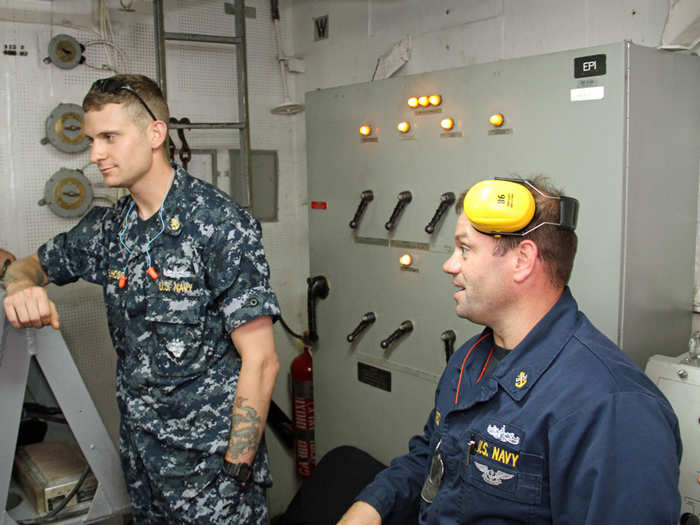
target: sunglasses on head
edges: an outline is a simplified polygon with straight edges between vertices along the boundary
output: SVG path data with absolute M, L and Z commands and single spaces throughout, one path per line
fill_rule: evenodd
M 94 82 L 91 90 L 97 90 L 102 93 L 111 94 L 117 94 L 121 91 L 128 91 L 136 97 L 147 111 L 154 121 L 158 120 L 154 114 L 138 93 L 124 80 L 114 77 L 110 77 L 108 78 L 100 79 Z

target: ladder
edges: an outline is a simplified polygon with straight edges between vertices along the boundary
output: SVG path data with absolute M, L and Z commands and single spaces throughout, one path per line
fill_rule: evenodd
M 239 122 L 209 122 L 168 124 L 170 129 L 235 129 L 239 131 L 240 153 L 239 157 L 240 167 L 240 175 L 247 178 L 249 212 L 253 214 L 254 206 L 252 192 L 252 175 L 250 167 L 250 127 L 248 105 L 247 61 L 246 46 L 246 29 L 245 22 L 246 8 L 243 0 L 234 0 L 234 4 L 224 3 L 225 13 L 235 15 L 235 36 L 231 37 L 201 34 L 168 32 L 164 30 L 163 0 L 153 0 L 155 50 L 156 54 L 156 80 L 167 102 L 167 82 L 165 52 L 165 41 L 174 41 L 225 44 L 234 45 L 236 49 L 237 67 L 237 85 Z

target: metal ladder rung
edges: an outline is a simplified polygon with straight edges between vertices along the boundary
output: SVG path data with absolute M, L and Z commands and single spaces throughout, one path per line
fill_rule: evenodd
M 189 123 L 185 124 L 179 123 L 174 123 L 168 124 L 169 129 L 243 129 L 247 126 L 242 122 L 222 122 L 218 123 L 214 122 L 204 123 Z
M 186 41 L 190 42 L 213 43 L 236 45 L 240 44 L 243 40 L 239 37 L 227 37 L 223 36 L 199 34 L 170 32 L 164 32 L 164 39 L 171 41 Z

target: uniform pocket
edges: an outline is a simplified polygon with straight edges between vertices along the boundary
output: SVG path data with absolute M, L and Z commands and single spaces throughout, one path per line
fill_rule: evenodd
M 542 499 L 542 492 L 544 461 L 543 456 L 512 449 L 492 440 L 486 439 L 483 435 L 476 438 L 476 452 L 470 456 L 469 462 L 464 464 L 463 477 L 465 481 L 482 492 L 488 494 L 516 502 L 534 505 L 541 503 Z
M 155 371 L 162 375 L 175 376 L 186 376 L 193 372 L 192 366 L 198 361 L 202 345 L 203 324 L 201 317 L 201 305 L 198 300 L 178 298 L 172 299 L 162 296 L 148 297 L 146 317 L 157 340 L 152 361 Z

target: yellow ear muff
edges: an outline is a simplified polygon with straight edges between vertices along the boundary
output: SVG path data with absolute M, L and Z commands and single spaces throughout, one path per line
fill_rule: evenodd
M 466 215 L 476 230 L 489 234 L 501 232 L 506 233 L 516 232 L 522 229 L 531 221 L 535 211 L 535 201 L 529 190 L 522 184 L 514 182 L 501 180 L 484 180 L 471 187 L 464 200 L 464 209 Z

